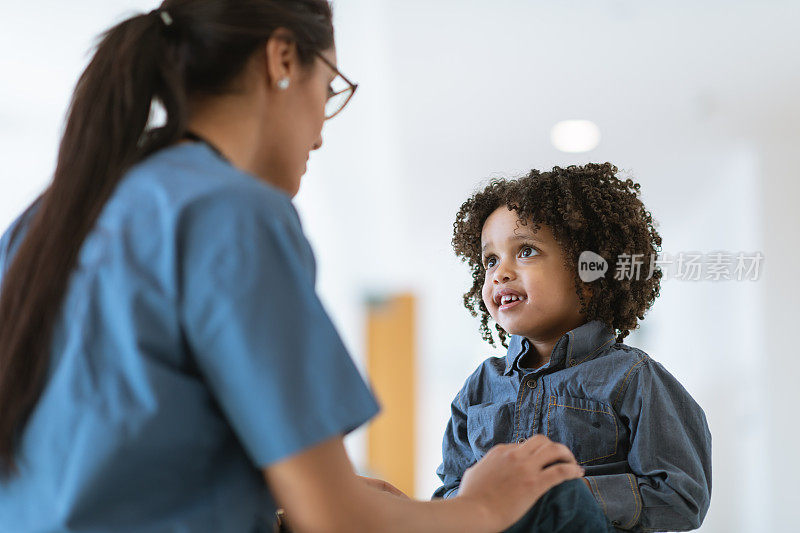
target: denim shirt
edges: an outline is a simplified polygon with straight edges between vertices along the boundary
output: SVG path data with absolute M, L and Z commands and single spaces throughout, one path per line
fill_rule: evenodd
M 659 530 L 687 530 L 699 527 L 708 509 L 711 489 L 711 437 L 703 410 L 673 376 L 660 364 L 640 350 L 615 342 L 614 332 L 600 321 L 591 321 L 563 335 L 555 346 L 547 363 L 535 370 L 520 367 L 519 362 L 532 347 L 526 338 L 512 335 L 506 358 L 489 358 L 469 377 L 451 405 L 451 416 L 443 439 L 443 462 L 436 471 L 444 484 L 433 494 L 435 499 L 455 496 L 465 470 L 480 460 L 492 446 L 501 443 L 521 442 L 535 434 L 542 434 L 569 447 L 586 472 L 586 478 L 596 499 L 613 525 L 620 529 L 640 531 Z

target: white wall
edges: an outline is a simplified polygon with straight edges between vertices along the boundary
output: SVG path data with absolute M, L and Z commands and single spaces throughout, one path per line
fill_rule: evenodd
M 800 398 L 797 381 L 800 371 L 796 333 L 800 295 L 797 271 L 800 264 L 800 250 L 797 232 L 800 227 L 800 211 L 797 204 L 800 199 L 800 134 L 789 137 L 768 137 L 763 139 L 761 169 L 764 216 L 762 221 L 764 254 L 768 259 L 762 291 L 764 335 L 758 345 L 758 371 L 751 374 L 765 383 L 766 392 L 752 408 L 757 411 L 759 423 L 765 426 L 769 438 L 768 445 L 753 451 L 753 461 L 766 471 L 772 490 L 767 492 L 770 498 L 769 515 L 776 531 L 797 523 L 798 490 L 793 480 L 800 478 L 800 467 L 794 458 L 800 436 L 796 407 Z
M 125 2 L 120 1 L 86 0 L 67 2 L 56 0 L 39 0 L 35 2 L 3 2 L 0 20 L 0 127 L 0 160 L 4 166 L 0 178 L 0 226 L 5 228 L 21 208 L 34 199 L 49 181 L 53 171 L 65 113 L 75 84 L 88 59 L 95 38 L 112 24 L 137 11 L 147 11 L 158 5 L 154 0 Z
M 612 161 L 642 183 L 644 200 L 660 223 L 665 251 L 762 251 L 766 257 L 760 282 L 666 282 L 651 314 L 630 341 L 666 364 L 706 409 L 714 440 L 714 486 L 711 510 L 702 531 L 778 531 L 790 529 L 799 471 L 792 453 L 799 436 L 792 410 L 800 398 L 793 381 L 800 368 L 789 333 L 798 319 L 798 285 L 792 275 L 800 259 L 796 241 L 800 129 L 800 39 L 797 1 L 635 2 L 631 0 L 573 1 L 338 0 L 335 4 L 340 68 L 362 86 L 346 111 L 326 126 L 324 149 L 314 154 L 297 203 L 319 260 L 319 291 L 357 361 L 363 354 L 363 299 L 373 291 L 412 290 L 419 296 L 418 497 L 432 493 L 450 400 L 472 369 L 493 350 L 479 339 L 477 324 L 460 305 L 469 275 L 448 249 L 452 222 L 459 204 L 487 177 L 586 161 Z M 0 225 L 4 225 L 44 186 L 51 172 L 64 109 L 93 37 L 127 11 L 152 9 L 156 2 L 111 0 L 63 3 L 54 1 L 5 5 L 0 25 L 0 142 Z M 548 141 L 549 129 L 558 119 L 589 118 L 599 125 L 604 137 L 597 150 L 576 157 L 557 152 Z M 363 462 L 363 442 L 358 435 L 348 443 L 356 464 Z

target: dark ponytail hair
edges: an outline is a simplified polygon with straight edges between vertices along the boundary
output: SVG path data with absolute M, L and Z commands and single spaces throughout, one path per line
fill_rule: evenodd
M 277 28 L 285 28 L 293 35 L 301 63 L 310 65 L 315 53 L 334 46 L 331 10 L 327 0 L 166 0 L 158 10 L 124 20 L 104 34 L 88 67 L 80 77 L 70 105 L 53 180 L 40 199 L 31 225 L 4 277 L 0 297 L 0 472 L 5 478 L 16 471 L 14 454 L 23 430 L 43 390 L 49 364 L 53 325 L 61 309 L 69 275 L 77 260 L 79 250 L 105 204 L 126 171 L 148 155 L 183 138 L 188 120 L 188 100 L 190 96 L 225 92 L 249 60 Z M 146 131 L 153 103 L 159 103 L 166 112 L 166 124 Z

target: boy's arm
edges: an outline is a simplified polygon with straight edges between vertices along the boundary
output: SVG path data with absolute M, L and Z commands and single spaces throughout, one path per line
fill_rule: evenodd
M 679 531 L 694 529 L 700 526 L 708 509 L 711 489 L 711 437 L 703 411 L 679 382 L 658 363 L 647 357 L 631 370 L 615 404 L 618 412 L 629 428 L 631 447 L 627 460 L 632 473 L 592 476 L 586 478 L 593 493 L 613 525 L 622 529 L 649 529 Z
M 442 448 L 443 462 L 437 469 L 437 474 L 444 484 L 433 493 L 433 498 L 449 498 L 457 495 L 463 473 L 471 466 L 476 463 L 476 459 L 469 443 L 467 434 L 466 397 L 467 384 L 466 383 L 451 404 L 451 417 L 444 434 Z

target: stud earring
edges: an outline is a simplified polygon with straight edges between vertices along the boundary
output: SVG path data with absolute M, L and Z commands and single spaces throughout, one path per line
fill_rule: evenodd
M 277 81 L 277 87 L 281 90 L 287 90 L 290 84 L 290 81 L 288 77 L 284 77 Z

